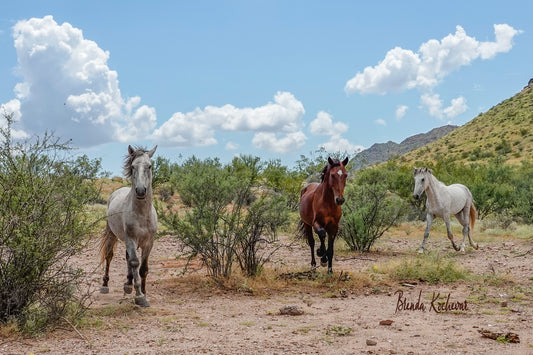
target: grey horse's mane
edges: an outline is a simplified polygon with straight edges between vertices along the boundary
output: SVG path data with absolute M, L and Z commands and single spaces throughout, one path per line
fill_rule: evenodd
M 130 178 L 132 175 L 132 164 L 135 159 L 149 152 L 146 148 L 137 146 L 136 146 L 132 148 L 134 150 L 132 154 L 127 154 L 125 157 L 123 167 L 123 173 L 126 178 Z
M 430 169 L 426 167 L 422 168 L 416 168 L 415 166 L 414 171 L 414 175 L 416 175 L 420 173 L 424 173 L 428 172 L 432 175 L 433 175 L 433 171 Z
M 327 171 L 336 166 L 340 166 L 341 164 L 342 163 L 338 160 L 340 159 L 332 158 L 331 159 L 333 163 L 334 164 L 330 164 L 329 161 L 324 167 L 321 172 L 320 177 L 321 182 L 325 182 L 324 181 Z

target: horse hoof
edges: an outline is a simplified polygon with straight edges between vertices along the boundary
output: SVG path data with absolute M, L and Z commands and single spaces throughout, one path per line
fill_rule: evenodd
M 131 294 L 133 290 L 133 286 L 132 285 L 124 284 L 124 285 L 123 289 L 125 294 Z
M 135 304 L 140 306 L 141 307 L 150 307 L 150 305 L 145 296 L 139 296 L 135 297 Z
M 418 254 L 424 254 L 424 250 L 425 249 L 421 248 L 418 250 Z
M 325 251 L 321 249 L 317 249 L 316 252 L 317 256 L 322 257 L 325 253 Z
M 327 261 L 325 262 L 321 262 L 321 266 L 324 267 L 328 266 L 327 265 Z
M 105 286 L 102 286 L 100 289 L 100 293 L 102 294 L 106 294 L 109 293 L 109 287 Z

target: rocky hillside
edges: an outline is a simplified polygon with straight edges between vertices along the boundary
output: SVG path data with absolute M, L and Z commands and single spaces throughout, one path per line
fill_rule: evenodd
M 425 146 L 430 143 L 435 141 L 456 129 L 459 126 L 449 125 L 436 128 L 426 133 L 419 134 L 409 137 L 400 143 L 397 143 L 390 141 L 386 143 L 376 143 L 369 148 L 359 153 L 351 162 L 356 170 L 379 163 L 384 162 L 394 157 L 403 155 L 415 149 Z
M 434 162 L 444 158 L 466 163 L 485 163 L 495 158 L 501 159 L 510 164 L 518 164 L 525 160 L 533 161 L 533 80 L 530 80 L 527 86 L 514 96 L 501 102 L 487 111 L 479 115 L 466 124 L 456 129 L 449 134 L 421 148 L 411 151 L 400 158 L 400 162 L 412 165 L 422 165 L 429 162 Z

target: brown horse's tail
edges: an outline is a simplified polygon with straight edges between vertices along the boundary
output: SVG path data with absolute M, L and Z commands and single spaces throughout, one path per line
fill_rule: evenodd
M 106 259 L 109 255 L 113 255 L 114 249 L 116 242 L 116 237 L 110 229 L 108 224 L 106 222 L 106 227 L 100 237 L 99 246 L 100 264 L 103 264 Z
M 473 203 L 472 202 L 470 209 L 470 226 L 472 231 L 474 228 L 475 223 L 477 215 L 477 211 Z
M 301 219 L 298 224 L 297 231 L 297 238 L 302 238 L 306 237 L 305 228 L 305 224 Z

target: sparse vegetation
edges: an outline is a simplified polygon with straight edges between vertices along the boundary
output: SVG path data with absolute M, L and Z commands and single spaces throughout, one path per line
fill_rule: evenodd
M 81 289 L 84 272 L 68 262 L 84 248 L 86 238 L 93 230 L 95 217 L 86 213 L 88 204 L 98 199 L 99 193 L 94 183 L 94 178 L 99 169 L 99 161 L 91 161 L 85 156 L 73 158 L 69 145 L 48 134 L 29 141 L 15 141 L 11 135 L 12 118 L 6 115 L 7 125 L 0 130 L 0 323 L 16 321 L 20 328 L 33 333 L 58 324 L 66 317 L 75 319 L 83 313 L 88 290 Z

